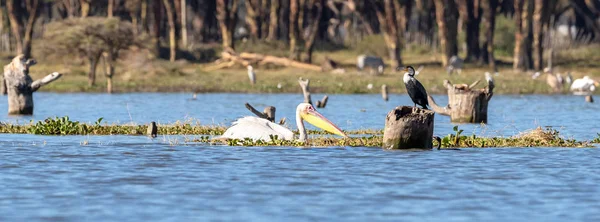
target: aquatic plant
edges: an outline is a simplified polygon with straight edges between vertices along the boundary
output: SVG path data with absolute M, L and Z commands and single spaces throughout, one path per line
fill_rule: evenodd
M 158 135 L 199 135 L 192 139 L 185 138 L 185 142 L 220 144 L 235 146 L 281 146 L 304 147 L 329 147 L 333 146 L 356 147 L 382 147 L 382 130 L 368 129 L 345 131 L 346 134 L 354 136 L 348 138 L 331 137 L 329 133 L 323 131 L 309 130 L 308 134 L 313 135 L 307 143 L 283 140 L 273 135 L 269 141 L 245 139 L 241 140 L 215 140 L 213 136 L 220 135 L 227 129 L 222 126 L 203 126 L 198 123 L 193 125 L 190 121 L 172 123 L 158 126 Z M 600 135 L 590 143 L 585 141 L 578 141 L 571 139 L 563 139 L 558 131 L 550 128 L 544 129 L 539 128 L 511 137 L 479 137 L 477 135 L 463 136 L 464 131 L 455 126 L 452 133 L 441 138 L 441 148 L 477 147 L 591 147 L 591 143 L 600 143 Z M 103 124 L 103 117 L 92 123 L 82 123 L 78 121 L 73 121 L 66 116 L 49 118 L 35 123 L 31 122 L 27 125 L 0 124 L 0 133 L 48 135 L 146 135 L 147 125 L 107 125 Z M 434 148 L 438 145 L 434 140 Z

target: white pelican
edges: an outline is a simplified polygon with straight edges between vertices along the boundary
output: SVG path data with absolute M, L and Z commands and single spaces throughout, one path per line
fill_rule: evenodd
M 585 76 L 582 78 L 574 80 L 570 88 L 571 91 L 576 95 L 588 95 L 592 94 L 599 85 L 598 81 L 592 80 L 589 76 Z
M 256 81 L 255 74 L 254 70 L 253 72 L 253 67 L 250 65 L 247 66 L 248 72 L 248 76 L 252 85 L 254 85 Z
M 248 116 L 239 119 L 231 125 L 219 139 L 242 139 L 249 138 L 255 141 L 258 140 L 271 141 L 271 135 L 277 136 L 279 139 L 290 140 L 294 140 L 294 134 L 291 130 L 262 118 Z M 348 137 L 344 132 L 326 118 L 316 111 L 312 105 L 308 103 L 301 103 L 297 106 L 296 113 L 296 122 L 299 133 L 299 141 L 303 142 L 307 142 L 307 135 L 303 120 L 317 127 L 334 134 L 345 137 Z

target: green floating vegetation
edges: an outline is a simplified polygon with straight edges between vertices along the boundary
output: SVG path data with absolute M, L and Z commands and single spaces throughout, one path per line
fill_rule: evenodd
M 0 133 L 26 134 L 47 135 L 145 135 L 147 130 L 147 125 L 102 125 L 103 118 L 99 118 L 96 122 L 92 124 L 82 123 L 70 120 L 66 115 L 65 117 L 60 117 L 48 118 L 43 121 L 39 121 L 36 123 L 31 122 L 29 125 L 0 124 Z M 158 130 L 158 134 L 163 135 L 220 135 L 225 131 L 225 127 L 215 126 L 205 126 L 195 125 L 185 122 L 179 122 L 169 125 L 159 125 Z
M 600 143 L 600 133 L 597 133 L 598 137 L 594 138 L 591 142 L 592 143 Z
M 591 143 L 564 139 L 559 136 L 559 132 L 553 129 L 548 129 L 544 130 L 540 128 L 523 133 L 514 137 L 478 137 L 475 135 L 468 136 L 462 135 L 463 130 L 458 129 L 457 125 L 454 128 L 455 134 L 449 134 L 441 139 L 441 148 L 481 148 L 504 147 L 593 147 Z M 236 139 L 222 140 L 213 140 L 208 136 L 204 136 L 189 141 L 192 142 L 199 142 L 215 144 L 221 142 L 226 145 L 233 146 L 281 146 L 304 147 L 326 147 L 339 146 L 362 147 L 382 147 L 383 136 L 379 135 L 373 135 L 364 137 L 336 138 L 322 136 L 309 139 L 308 143 L 296 141 L 291 141 L 281 140 L 276 137 L 271 137 L 271 141 L 255 140 L 247 138 L 242 140 Z M 433 141 L 434 148 L 439 145 L 437 141 Z
M 309 130 L 308 133 L 315 136 L 309 139 L 308 143 L 282 140 L 273 136 L 270 141 L 254 140 L 249 139 L 237 140 L 237 139 L 221 141 L 212 139 L 212 136 L 222 135 L 227 128 L 220 126 L 203 126 L 198 124 L 193 125 L 188 121 L 165 125 L 158 125 L 158 135 L 202 135 L 187 142 L 218 143 L 235 146 L 282 146 L 305 147 L 326 147 L 339 146 L 362 147 L 382 147 L 383 135 L 383 130 L 365 130 L 345 131 L 349 135 L 356 135 L 349 138 L 342 138 L 330 137 L 328 132 Z M 441 148 L 490 147 L 593 147 L 591 143 L 600 143 L 600 136 L 589 142 L 561 138 L 558 131 L 550 128 L 545 129 L 539 128 L 525 132 L 513 137 L 482 137 L 462 135 L 463 131 L 454 126 L 454 134 L 449 134 L 440 139 L 440 144 L 433 140 L 435 148 L 441 144 Z M 47 135 L 145 135 L 147 131 L 147 125 L 102 125 L 103 118 L 99 118 L 96 122 L 89 124 L 71 120 L 66 116 L 50 118 L 26 125 L 0 124 L 0 133 Z

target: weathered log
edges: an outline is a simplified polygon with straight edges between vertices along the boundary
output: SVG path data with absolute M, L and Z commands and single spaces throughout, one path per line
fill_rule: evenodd
M 262 113 L 257 110 L 251 105 L 249 103 L 245 103 L 245 107 L 251 112 L 257 116 L 257 117 L 266 119 L 272 122 L 276 121 L 275 120 L 275 116 L 276 108 L 272 106 L 267 106 Z
M 410 106 L 400 106 L 391 111 L 387 114 L 383 138 L 383 149 L 431 149 L 433 145 L 432 143 L 434 126 L 434 112 L 429 110 L 418 108 L 414 108 Z
M 385 100 L 383 101 L 388 101 L 389 97 L 388 96 L 388 89 L 386 84 L 383 84 L 381 88 L 381 90 L 382 98 Z
M 28 59 L 23 55 L 19 55 L 14 58 L 10 64 L 4 66 L 4 79 L 8 96 L 8 115 L 32 115 L 34 106 L 32 94 L 42 87 L 56 80 L 61 77 L 60 73 L 55 72 L 41 79 L 34 81 L 32 79 L 29 75 L 29 68 L 37 63 L 32 59 Z
M 231 50 L 224 50 L 221 54 L 221 59 L 229 63 L 222 64 L 222 63 L 212 67 L 210 67 L 206 70 L 214 70 L 222 68 L 229 67 L 231 63 L 235 63 L 247 66 L 251 63 L 257 63 L 260 65 L 268 64 L 272 64 L 291 67 L 316 71 L 322 71 L 322 68 L 320 66 L 307 63 L 303 63 L 288 58 L 280 57 L 273 56 L 254 53 L 249 53 L 243 52 L 238 55 L 238 54 Z
M 312 105 L 312 102 L 309 87 L 310 80 L 308 79 L 304 80 L 301 78 L 300 77 L 298 81 L 302 89 L 304 97 L 304 102 Z
M 485 89 L 471 89 L 467 84 L 458 84 L 452 85 L 450 81 L 444 79 L 444 85 L 447 89 L 448 97 L 448 105 L 445 107 L 438 106 L 431 96 L 428 96 L 428 101 L 433 111 L 442 115 L 450 116 L 452 122 L 467 123 L 487 123 L 487 113 L 488 103 L 492 96 L 494 85 L 492 80 Z
M 320 108 L 325 108 L 326 105 L 328 100 L 328 96 L 326 95 L 325 95 L 322 100 L 318 100 L 317 103 L 317 107 Z
M 148 125 L 147 130 L 147 134 L 149 137 L 156 138 L 157 136 L 157 130 L 158 132 L 156 122 L 153 121 Z

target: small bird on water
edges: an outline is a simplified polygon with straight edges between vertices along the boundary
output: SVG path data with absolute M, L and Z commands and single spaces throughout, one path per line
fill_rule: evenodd
M 404 67 L 406 68 L 397 67 L 397 71 L 404 71 L 405 73 L 403 79 L 405 85 L 408 93 L 411 99 L 415 103 L 414 108 L 418 103 L 423 109 L 428 109 L 428 105 L 427 93 L 425 89 L 421 83 L 415 78 L 414 79 L 415 73 L 415 69 L 411 66 Z

